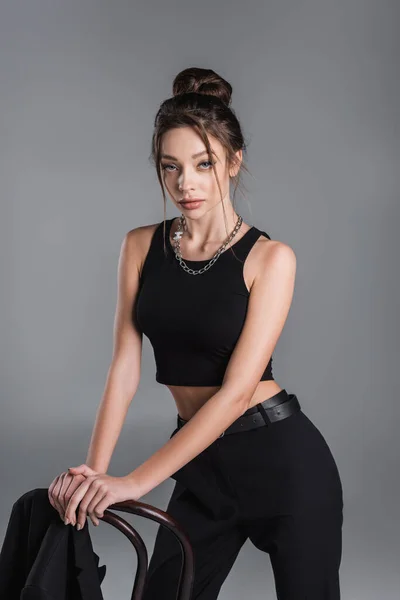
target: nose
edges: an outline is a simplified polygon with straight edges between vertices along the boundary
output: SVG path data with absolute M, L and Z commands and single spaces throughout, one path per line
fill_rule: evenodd
M 178 181 L 179 190 L 185 193 L 185 192 L 190 191 L 188 190 L 193 191 L 195 188 L 192 182 L 193 182 L 193 175 L 192 175 L 188 172 L 181 172 L 183 173 L 179 176 Z

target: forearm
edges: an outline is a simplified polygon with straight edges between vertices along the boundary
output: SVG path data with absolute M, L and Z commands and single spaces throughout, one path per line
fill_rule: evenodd
M 232 398 L 232 394 L 222 388 L 211 397 L 180 430 L 148 459 L 126 477 L 132 477 L 134 484 L 138 488 L 142 497 L 181 468 L 214 442 L 236 419 L 244 413 L 247 408 L 244 399 Z
M 118 373 L 117 369 L 113 370 L 110 369 L 102 399 L 98 409 L 86 459 L 86 464 L 96 471 L 102 473 L 106 473 L 114 450 L 123 426 L 127 413 L 128 409 L 136 390 L 128 385 L 121 373 Z

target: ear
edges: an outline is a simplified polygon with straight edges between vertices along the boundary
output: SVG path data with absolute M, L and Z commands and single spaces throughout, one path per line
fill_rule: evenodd
M 236 176 L 239 171 L 242 162 L 243 156 L 242 148 L 235 153 L 235 157 L 233 161 L 232 160 L 231 165 L 229 169 L 229 177 L 233 177 Z

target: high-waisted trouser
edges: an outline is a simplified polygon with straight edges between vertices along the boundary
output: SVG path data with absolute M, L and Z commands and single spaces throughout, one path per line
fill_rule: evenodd
M 192 600 L 215 600 L 245 541 L 249 538 L 256 548 L 269 554 L 278 600 L 340 600 L 339 573 L 342 550 L 343 499 L 342 485 L 336 463 L 324 437 L 301 409 L 282 420 L 254 429 L 230 434 L 219 438 L 171 477 L 177 481 L 165 512 L 177 520 L 187 535 L 194 551 L 195 575 Z M 180 545 L 173 534 L 163 526 L 159 526 L 148 572 L 148 581 L 143 600 L 175 600 L 182 561 Z M 248 586 L 250 598 L 252 583 L 249 578 Z

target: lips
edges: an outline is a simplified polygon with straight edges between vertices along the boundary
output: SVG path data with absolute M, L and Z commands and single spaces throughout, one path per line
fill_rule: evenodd
M 192 198 L 188 199 L 184 199 L 180 202 L 183 203 L 187 204 L 185 203 L 187 203 L 203 201 L 203 199 L 197 198 Z
M 199 201 L 181 202 L 181 205 L 184 209 L 189 210 L 194 210 L 200 207 L 200 206 L 202 202 L 201 200 Z

